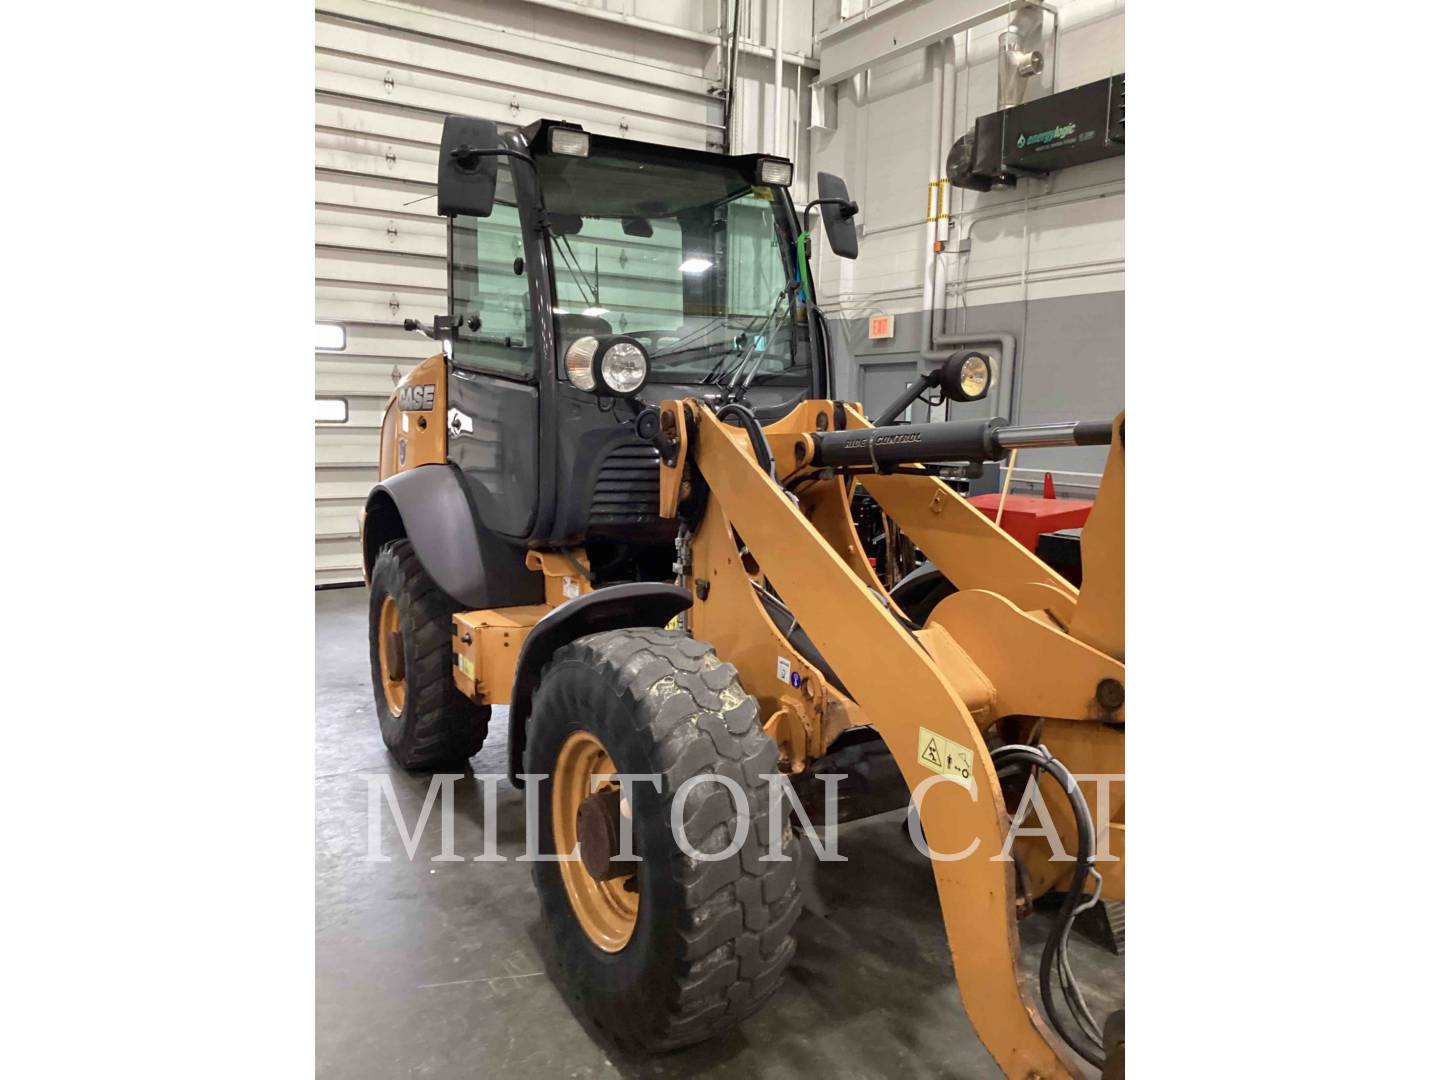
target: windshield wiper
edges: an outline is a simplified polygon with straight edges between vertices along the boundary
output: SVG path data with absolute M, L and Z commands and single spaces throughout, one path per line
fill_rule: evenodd
M 694 354 L 704 354 L 712 351 L 717 348 L 723 348 L 728 349 L 733 347 L 726 343 L 707 343 L 680 349 L 670 349 L 650 355 L 651 362 L 667 361 L 684 359 Z
M 701 326 L 675 341 L 671 348 L 655 353 L 652 359 L 684 354 L 713 346 L 707 345 L 685 347 L 690 342 L 708 333 L 717 325 L 732 317 L 727 313 L 712 318 Z
M 599 274 L 598 269 L 598 248 L 596 252 L 596 284 L 592 287 L 589 281 L 577 268 L 579 260 L 574 253 L 567 236 L 551 232 L 560 242 L 556 246 L 572 278 L 580 289 L 583 301 L 587 293 L 591 294 L 589 303 L 596 307 L 600 307 L 598 289 Z
M 739 397 L 743 395 L 753 379 L 769 347 L 772 328 L 778 321 L 784 303 L 791 292 L 788 287 L 778 293 L 776 300 L 759 331 L 751 340 L 748 347 L 734 367 L 726 389 L 734 393 L 738 382 L 739 386 Z M 749 372 L 741 383 L 741 375 L 749 364 Z M 718 381 L 725 381 L 723 373 Z

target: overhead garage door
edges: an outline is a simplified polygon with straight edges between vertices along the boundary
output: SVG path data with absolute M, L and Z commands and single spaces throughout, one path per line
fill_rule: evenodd
M 443 10 L 380 0 L 318 0 L 316 21 L 316 321 L 345 328 L 344 349 L 316 352 L 316 584 L 355 582 L 362 577 L 357 515 L 376 477 L 379 426 L 387 396 L 400 376 L 435 349 L 426 338 L 399 329 L 406 316 L 427 321 L 445 308 L 444 230 L 431 199 L 443 115 L 454 112 L 521 126 L 546 116 L 574 121 L 593 131 L 688 147 L 719 147 L 722 112 L 704 68 L 714 59 L 707 43 L 665 39 L 664 62 L 642 55 L 632 29 L 514 1 L 481 5 L 448 1 Z

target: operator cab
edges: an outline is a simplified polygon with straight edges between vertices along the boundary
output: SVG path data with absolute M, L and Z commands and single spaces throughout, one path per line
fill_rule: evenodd
M 590 134 L 573 125 L 548 120 L 501 134 L 494 122 L 448 117 L 440 154 L 439 212 L 448 218 L 448 449 L 484 527 L 522 547 L 605 547 L 625 576 L 666 576 L 675 522 L 658 516 L 659 468 L 655 446 L 636 435 L 635 421 L 646 405 L 694 396 L 716 405 L 741 400 L 762 422 L 785 414 L 803 399 L 829 396 L 831 367 L 825 322 L 813 302 L 801 223 L 790 198 L 791 162 L 759 155 L 729 156 Z M 837 253 L 853 257 L 853 223 L 833 208 L 849 201 L 835 196 L 824 205 L 827 231 L 839 222 Z M 843 183 L 827 175 L 821 194 L 844 193 Z

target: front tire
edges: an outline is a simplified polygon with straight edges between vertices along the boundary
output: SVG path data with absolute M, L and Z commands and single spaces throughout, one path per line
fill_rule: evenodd
M 546 777 L 539 781 L 539 851 L 550 854 L 579 840 L 584 862 L 536 862 L 532 873 L 556 951 L 560 984 L 585 1014 L 624 1050 L 650 1052 L 673 1049 L 710 1038 L 761 1007 L 778 987 L 795 948 L 790 932 L 801 907 L 795 877 L 798 844 L 784 809 L 779 848 L 787 861 L 762 861 L 769 837 L 768 774 L 777 773 L 777 747 L 759 726 L 757 702 L 743 690 L 733 666 L 721 663 L 710 646 L 673 630 L 625 629 L 589 635 L 555 652 L 536 695 L 525 755 L 526 774 Z M 750 827 L 739 849 L 722 859 L 701 859 L 685 854 L 671 831 L 671 810 L 682 782 L 706 774 L 720 774 L 739 784 Z M 574 821 L 576 801 L 591 776 L 610 772 L 660 775 L 660 790 L 641 780 L 633 785 L 634 810 L 613 791 L 600 791 L 634 821 L 634 848 L 641 861 L 628 877 L 599 881 L 589 867 L 606 863 L 586 849 L 598 832 Z M 708 781 L 689 791 L 682 826 L 693 850 L 716 855 L 733 845 L 739 816 L 730 789 Z
M 455 604 L 427 575 L 407 538 L 387 543 L 378 554 L 372 569 L 369 613 L 371 666 L 378 720 L 383 741 L 398 763 L 406 769 L 419 770 L 463 763 L 481 748 L 488 730 L 490 707 L 475 705 L 458 690 L 453 680 L 451 626 Z

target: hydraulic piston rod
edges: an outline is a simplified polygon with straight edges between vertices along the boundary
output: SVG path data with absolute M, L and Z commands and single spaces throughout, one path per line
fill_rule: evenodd
M 999 460 L 1011 449 L 1045 447 L 1107 445 L 1111 442 L 1111 421 L 1070 421 L 1037 425 L 1006 425 L 1002 419 L 992 418 L 814 433 L 810 436 L 812 451 L 806 464 L 817 466 L 873 466 Z

